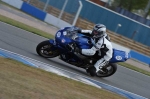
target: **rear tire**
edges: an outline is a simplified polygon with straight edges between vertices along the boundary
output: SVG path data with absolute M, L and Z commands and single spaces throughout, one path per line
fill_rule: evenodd
M 45 40 L 47 41 L 44 41 L 38 44 L 36 48 L 36 52 L 41 56 L 45 58 L 51 58 L 55 57 L 59 55 L 59 50 L 56 48 L 54 48 L 53 44 L 50 43 L 49 40 Z
M 108 77 L 114 74 L 117 70 L 117 64 L 115 63 L 110 63 L 107 65 L 109 65 L 105 70 L 108 72 L 104 73 L 100 72 L 102 71 L 97 72 L 97 76 L 100 77 Z M 109 68 L 111 69 L 108 69 Z
M 90 76 L 94 77 L 95 75 L 96 77 L 96 68 L 93 66 L 89 68 L 85 71 L 90 74 Z

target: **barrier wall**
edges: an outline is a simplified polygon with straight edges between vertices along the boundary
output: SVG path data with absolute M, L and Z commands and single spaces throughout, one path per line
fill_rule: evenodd
M 144 55 L 135 51 L 131 50 L 130 53 L 132 57 L 133 58 L 137 60 L 150 65 L 150 57 Z
M 130 51 L 130 49 L 120 45 L 112 42 L 112 44 L 113 48 L 117 48 L 116 49 L 125 51 L 129 53 Z
M 28 3 L 23 2 L 21 9 L 23 11 L 28 14 L 30 14 L 30 15 L 35 17 L 43 21 L 44 21 L 45 17 L 46 17 L 46 13 L 41 10 L 37 8 L 32 6 L 33 5 L 26 4 Z M 13 1 L 14 1 L 15 0 L 13 0 Z
M 44 21 L 48 23 L 58 27 L 61 28 L 65 27 L 66 26 L 67 27 L 72 25 L 68 23 L 62 20 L 61 20 L 58 18 L 50 14 L 47 14 L 45 20 Z
M 59 19 L 56 17 L 42 11 L 38 9 L 37 8 L 30 5 L 26 3 L 21 1 L 22 0 L 12 0 L 14 1 L 10 0 L 2 0 L 2 1 L 7 3 L 19 9 L 20 9 L 25 12 L 35 17 L 36 18 L 37 18 L 48 23 L 58 27 L 61 28 L 67 26 L 71 26 L 70 24 L 64 21 Z M 130 52 L 131 54 L 131 58 L 133 58 L 144 63 L 149 64 L 150 64 L 150 57 L 146 56 L 142 54 L 129 49 L 130 48 L 127 48 L 123 46 L 113 43 L 112 42 L 113 47 L 117 49 L 127 51 L 125 52 Z
M 22 7 L 23 1 L 21 0 L 1 0 L 6 3 L 19 9 Z

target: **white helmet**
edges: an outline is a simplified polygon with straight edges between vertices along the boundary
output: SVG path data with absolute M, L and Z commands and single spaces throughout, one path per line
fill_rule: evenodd
M 94 38 L 104 37 L 103 36 L 105 35 L 106 31 L 106 26 L 102 24 L 96 24 L 93 29 L 92 34 Z

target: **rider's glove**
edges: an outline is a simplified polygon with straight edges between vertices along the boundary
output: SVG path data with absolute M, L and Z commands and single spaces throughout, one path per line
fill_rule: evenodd
M 75 27 L 74 26 L 73 31 L 80 33 L 81 33 L 81 28 L 77 27 Z
M 75 30 L 76 31 L 79 33 L 81 33 L 82 30 L 81 29 L 77 27 Z

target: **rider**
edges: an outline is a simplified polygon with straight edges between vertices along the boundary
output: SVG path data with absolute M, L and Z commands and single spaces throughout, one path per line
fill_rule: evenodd
M 100 69 L 102 72 L 101 68 L 107 64 L 112 57 L 113 49 L 112 50 L 112 45 L 110 41 L 110 39 L 106 32 L 106 26 L 102 24 L 96 24 L 93 29 L 94 30 L 82 30 L 79 28 L 76 30 L 80 33 L 86 34 L 90 34 L 95 44 L 94 44 L 92 48 L 88 49 L 79 49 L 77 46 L 75 49 L 76 52 L 80 52 L 82 54 L 88 56 L 92 56 L 96 54 L 97 51 L 99 56 L 100 56 L 100 60 L 99 58 L 98 60 L 94 65 L 95 68 L 94 68 L 97 73 Z

